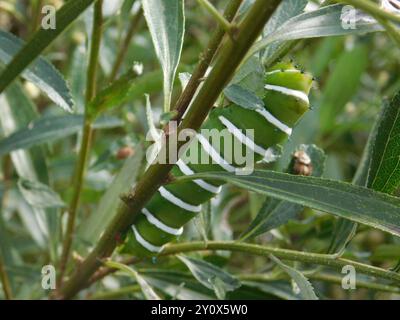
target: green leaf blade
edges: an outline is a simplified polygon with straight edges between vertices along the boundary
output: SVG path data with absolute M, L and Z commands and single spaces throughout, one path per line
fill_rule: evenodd
M 301 205 L 281 200 L 273 199 L 267 199 L 254 220 L 250 224 L 246 231 L 241 235 L 241 239 L 243 240 L 256 237 L 280 226 L 297 217 L 300 212 L 305 208 Z M 325 155 L 323 151 L 314 145 L 300 145 L 297 151 L 303 151 L 310 157 L 313 170 L 312 175 L 318 177 L 322 176 L 324 169 Z M 292 171 L 290 167 L 288 171 Z
M 55 29 L 45 29 L 41 28 L 34 34 L 32 38 L 13 58 L 11 62 L 7 65 L 5 70 L 0 75 L 0 93 L 15 79 L 56 39 L 76 18 L 92 4 L 96 0 L 70 0 L 62 7 L 57 11 L 56 16 L 57 25 Z
M 315 293 L 313 287 L 306 277 L 300 272 L 297 270 L 293 268 L 288 266 L 281 261 L 279 259 L 272 255 L 270 255 L 270 258 L 283 270 L 291 277 L 298 287 L 300 292 L 299 293 L 303 300 L 318 300 L 318 298 Z
M 184 0 L 171 1 L 167 2 L 163 0 L 143 0 L 143 7 L 144 13 L 151 35 L 156 53 L 163 70 L 164 80 L 164 111 L 168 112 L 170 108 L 173 84 L 176 72 L 180 59 L 183 43 L 185 29 Z
M 0 156 L 4 155 L 10 152 L 21 149 L 25 149 L 45 143 L 51 142 L 69 136 L 78 132 L 81 130 L 84 119 L 83 115 L 65 115 L 63 116 L 53 116 L 43 117 L 38 120 L 31 123 L 26 127 L 15 132 L 6 138 L 0 141 Z M 114 128 L 122 125 L 122 121 L 114 117 L 101 117 L 94 123 L 93 128 L 100 129 Z
M 68 85 L 62 76 L 54 67 L 54 66 L 42 57 L 39 57 L 38 59 L 25 69 L 22 75 L 25 79 L 35 84 L 40 89 L 55 103 L 65 110 L 65 111 L 72 112 L 73 104 L 72 97 Z M 9 33 L 0 30 L 0 61 L 5 64 L 9 63 L 12 59 L 21 49 L 24 45 L 24 42 L 20 39 Z
M 32 206 L 38 208 L 56 208 L 65 207 L 65 203 L 64 203 L 59 195 L 48 186 L 44 184 L 37 181 L 33 181 L 26 179 L 20 178 L 18 182 L 18 187 L 27 202 Z
M 189 177 L 179 178 L 178 181 L 182 181 L 195 178 L 200 178 L 222 180 L 243 188 L 279 199 L 288 201 L 342 217 L 357 222 L 400 236 L 400 199 L 365 188 L 352 185 L 348 183 L 313 177 L 296 176 L 287 174 L 263 170 L 256 170 L 251 175 L 243 176 L 238 176 L 225 172 L 197 174 Z
M 381 119 L 378 127 L 374 145 L 372 152 L 371 166 L 368 177 L 368 186 L 375 190 L 390 194 L 396 191 L 400 185 L 400 100 L 400 92 L 392 100 L 390 103 L 385 103 L 382 110 Z
M 197 280 L 206 287 L 214 291 L 216 295 L 219 299 L 224 299 L 227 291 L 232 291 L 240 287 L 241 283 L 238 280 L 228 273 L 220 268 L 208 262 L 190 257 L 184 256 L 177 256 L 189 269 Z

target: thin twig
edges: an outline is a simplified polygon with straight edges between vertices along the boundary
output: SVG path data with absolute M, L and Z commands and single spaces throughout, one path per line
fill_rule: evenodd
M 0 278 L 5 296 L 5 297 L 7 300 L 11 300 L 13 297 L 13 295 L 10 281 L 4 265 L 2 255 L 0 251 Z
M 75 228 L 75 222 L 80 202 L 81 194 L 90 150 L 93 131 L 92 128 L 92 120 L 88 112 L 88 105 L 94 97 L 96 93 L 96 85 L 98 64 L 103 21 L 102 12 L 102 8 L 103 0 L 98 0 L 95 5 L 93 24 L 93 30 L 90 54 L 89 64 L 87 72 L 87 85 L 85 99 L 86 105 L 81 146 L 73 180 L 73 184 L 74 191 L 68 214 L 67 227 L 63 243 L 63 248 L 60 263 L 60 270 L 58 275 L 59 283 L 62 281 L 69 258 L 73 240 Z
M 356 271 L 367 275 L 392 281 L 400 284 L 400 274 L 395 272 L 347 259 L 339 258 L 335 255 L 322 254 L 312 253 L 269 247 L 253 244 L 235 242 L 213 241 L 206 242 L 193 242 L 167 245 L 161 254 L 161 256 L 181 253 L 185 252 L 211 250 L 218 250 L 235 251 L 268 257 L 271 254 L 281 259 L 325 266 L 340 270 L 345 266 L 350 265 L 354 267 Z
M 222 41 L 225 34 L 225 30 L 219 25 L 211 37 L 207 46 L 204 52 L 200 56 L 200 60 L 197 66 L 183 92 L 177 102 L 175 108 L 177 114 L 174 118 L 175 121 L 179 122 L 182 118 L 195 94 L 201 83 L 202 78 L 203 78 L 217 51 L 220 46 Z M 227 21 L 231 22 L 236 14 L 243 0 L 231 0 L 225 10 L 224 16 Z
M 114 64 L 110 75 L 109 81 L 110 83 L 115 80 L 116 77 L 123 62 L 129 48 L 130 43 L 134 35 L 140 26 L 140 24 L 142 20 L 143 14 L 142 9 L 140 9 L 132 18 L 128 30 L 118 53 Z
M 232 27 L 231 23 L 222 15 L 219 12 L 208 0 L 197 0 L 200 4 L 202 6 L 217 20 L 220 25 L 225 31 L 226 32 L 230 34 Z
M 396 286 L 391 286 L 391 285 L 369 282 L 368 281 L 356 280 L 356 288 L 365 288 L 377 291 L 387 292 L 394 293 L 400 293 L 400 288 Z M 247 274 L 239 275 L 238 278 L 242 281 L 246 281 L 267 282 L 274 281 L 282 279 L 287 279 L 289 275 L 282 273 L 276 277 L 264 274 Z M 340 285 L 342 284 L 343 276 L 337 276 L 332 274 L 326 273 L 311 273 L 306 275 L 306 277 L 311 280 L 331 283 Z
M 229 241 L 213 241 L 199 242 L 191 242 L 175 244 L 168 244 L 160 255 L 160 258 L 187 252 L 204 251 L 234 251 L 267 257 L 271 254 L 279 258 L 292 261 L 325 266 L 341 271 L 344 266 L 350 265 L 355 267 L 356 271 L 367 275 L 400 283 L 400 274 L 394 272 L 355 261 L 347 259 L 339 258 L 335 255 L 310 253 L 306 252 L 264 246 L 253 244 Z M 88 285 L 90 285 L 115 272 L 117 270 L 110 268 L 103 268 L 92 277 Z M 378 290 L 395 292 L 392 286 L 381 284 L 373 284 L 370 283 L 369 287 Z M 310 272 L 307 277 L 318 280 L 334 282 L 333 278 L 329 279 Z M 142 260 L 129 258 L 121 263 L 126 264 L 135 264 Z M 264 280 L 274 280 L 269 276 L 263 275 Z M 245 280 L 252 280 L 253 275 L 249 275 Z

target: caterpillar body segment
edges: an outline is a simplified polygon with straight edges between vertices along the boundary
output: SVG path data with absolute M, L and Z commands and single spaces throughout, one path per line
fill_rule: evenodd
M 198 160 L 207 159 L 214 160 L 207 163 L 195 161 L 186 152 L 172 169 L 172 175 L 177 177 L 197 173 L 215 171 L 226 171 L 234 173 L 246 164 L 237 162 L 236 158 L 232 156 L 232 152 L 226 152 L 224 142 L 233 141 L 234 147 L 245 152 L 254 152 L 254 162 L 260 161 L 271 153 L 271 147 L 283 142 L 292 133 L 292 129 L 302 116 L 309 108 L 308 96 L 313 80 L 311 76 L 299 70 L 291 63 L 279 63 L 265 73 L 265 95 L 264 99 L 265 107 L 261 109 L 247 109 L 234 104 L 225 107 L 212 110 L 202 129 L 223 131 L 228 135 L 228 139 L 212 139 L 212 133 L 208 137 L 203 135 L 201 129 L 190 145 L 190 150 L 197 150 Z M 132 254 L 136 256 L 150 256 L 159 254 L 165 244 L 174 240 L 182 234 L 183 226 L 197 215 L 201 210 L 201 205 L 215 196 L 220 190 L 221 182 L 197 179 L 197 180 L 162 186 L 147 204 L 127 235 L 123 244 L 120 248 L 120 252 Z M 252 134 L 245 129 L 253 129 Z

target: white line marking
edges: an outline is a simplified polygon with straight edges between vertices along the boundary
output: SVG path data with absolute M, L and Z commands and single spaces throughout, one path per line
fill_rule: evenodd
M 292 128 L 289 127 L 273 116 L 273 115 L 263 108 L 264 109 L 256 109 L 255 111 L 262 115 L 265 119 L 279 129 L 285 133 L 289 136 L 292 134 Z
M 139 244 L 149 251 L 152 252 L 158 253 L 162 251 L 163 247 L 154 246 L 154 245 L 150 243 L 141 236 L 139 232 L 134 225 L 132 225 L 132 229 L 134 233 L 134 235 Z
M 290 89 L 285 87 L 273 85 L 266 84 L 264 88 L 268 90 L 276 91 L 289 96 L 295 97 L 303 101 L 308 104 L 309 104 L 309 99 L 307 95 L 303 92 L 299 90 Z
M 271 72 L 266 72 L 265 75 L 270 75 L 278 73 L 286 73 L 284 72 L 291 73 L 301 73 L 301 71 L 296 69 L 288 69 L 281 71 L 283 70 L 278 69 L 277 70 L 269 71 Z
M 244 144 L 254 152 L 255 152 L 264 157 L 264 158 L 268 155 L 270 155 L 271 150 L 267 150 L 258 145 L 250 138 L 241 132 L 243 131 L 239 129 L 236 126 L 223 116 L 219 116 L 219 119 L 222 123 L 228 130 L 231 134 L 235 136 L 242 144 Z
M 183 228 L 178 229 L 170 227 L 165 224 L 158 219 L 153 215 L 152 215 L 148 209 L 144 208 L 143 207 L 142 212 L 146 217 L 149 223 L 153 225 L 159 229 L 163 231 L 172 235 L 178 236 L 182 234 L 183 232 Z
M 229 172 L 235 172 L 236 168 L 228 163 L 224 158 L 222 158 L 220 154 L 213 147 L 205 137 L 204 137 L 200 134 L 198 134 L 197 137 L 203 148 L 211 157 L 214 162 L 215 162 L 224 169 Z
M 222 188 L 221 187 L 217 187 L 211 184 L 210 184 L 203 180 L 199 179 L 196 179 L 192 181 L 205 190 L 212 193 L 216 194 L 220 192 Z M 181 160 L 178 160 L 177 164 L 182 173 L 187 176 L 194 175 L 195 173 L 190 167 Z
M 160 187 L 158 191 L 160 192 L 161 196 L 173 204 L 187 211 L 194 212 L 200 212 L 201 210 L 201 205 L 196 206 L 194 205 L 189 204 L 180 199 L 174 195 L 164 187 Z

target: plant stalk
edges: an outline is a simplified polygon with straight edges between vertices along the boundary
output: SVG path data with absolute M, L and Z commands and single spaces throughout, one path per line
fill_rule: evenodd
M 219 12 L 208 0 L 197 0 L 200 5 L 202 6 L 216 19 L 220 25 L 225 31 L 225 32 L 230 33 L 232 28 L 230 21 L 229 21 L 222 15 Z
M 179 122 L 182 118 L 188 107 L 200 84 L 202 79 L 216 54 L 217 51 L 221 44 L 223 38 L 225 34 L 225 30 L 219 25 L 211 37 L 205 50 L 200 56 L 200 60 L 187 85 L 177 101 L 175 108 L 177 114 L 174 119 L 174 120 Z M 243 0 L 231 0 L 225 9 L 224 16 L 227 21 L 231 22 L 235 16 Z
M 91 145 L 93 133 L 92 124 L 92 119 L 88 111 L 88 105 L 95 96 L 96 92 L 96 85 L 98 64 L 103 22 L 102 10 L 103 0 L 99 0 L 95 3 L 93 25 L 93 30 L 89 62 L 87 73 L 87 85 L 85 97 L 85 104 L 86 104 L 81 145 L 72 185 L 74 186 L 73 194 L 68 213 L 67 227 L 63 243 L 62 253 L 60 263 L 60 269 L 58 277 L 60 283 L 64 275 L 69 258 L 74 236 L 76 218 L 79 207 L 84 181 Z
M 114 81 L 118 73 L 126 55 L 129 48 L 129 45 L 134 35 L 137 31 L 140 26 L 141 20 L 142 22 L 143 12 L 141 8 L 132 18 L 127 32 L 120 49 L 119 51 L 111 72 L 109 80 L 110 83 Z
M 5 299 L 10 300 L 14 297 L 13 296 L 11 284 L 7 273 L 5 269 L 5 265 L 4 265 L 2 256 L 0 251 L 0 278 L 2 285 L 5 297 Z
M 356 285 L 357 288 L 363 288 L 370 289 L 376 291 L 388 292 L 393 293 L 400 293 L 400 288 L 396 286 L 386 285 L 387 284 L 374 283 L 366 281 L 357 280 Z M 282 274 L 278 277 L 272 277 L 266 274 L 244 274 L 237 277 L 242 281 L 268 282 L 283 279 L 288 279 L 288 275 Z M 343 277 L 327 273 L 310 273 L 305 275 L 308 279 L 316 281 L 327 282 L 340 285 L 342 284 Z
M 334 255 L 311 253 L 304 252 L 285 249 L 268 247 L 254 244 L 242 243 L 238 242 L 211 241 L 207 242 L 193 242 L 167 245 L 161 254 L 161 256 L 168 255 L 173 255 L 186 252 L 212 250 L 233 251 L 247 253 L 255 255 L 267 257 L 271 254 L 281 259 L 306 263 L 327 266 L 341 271 L 343 267 L 349 265 L 353 266 L 357 272 L 367 275 L 392 281 L 400 284 L 400 274 L 392 271 L 368 265 L 348 259 L 338 258 Z
M 235 39 L 228 37 L 222 48 L 213 68 L 194 101 L 191 108 L 179 127 L 177 134 L 188 128 L 198 130 L 225 86 L 233 76 L 240 63 L 281 1 L 277 0 L 256 0 L 242 22 L 238 27 Z M 166 181 L 174 163 L 168 164 L 155 164 L 151 165 L 133 191 L 124 197 L 124 201 L 120 206 L 117 213 L 102 235 L 96 246 L 70 279 L 65 284 L 58 293 L 56 297 L 65 299 L 73 297 L 87 282 L 90 277 L 101 265 L 101 260 L 107 257 L 113 252 L 122 233 L 126 231 L 134 221 L 141 209 L 151 198 L 161 185 Z M 182 142 L 178 145 L 179 149 L 185 142 Z M 167 135 L 167 145 L 169 140 Z
M 395 282 L 400 283 L 400 274 L 390 270 L 379 268 L 351 260 L 340 258 L 336 255 L 310 253 L 285 249 L 277 248 L 246 243 L 229 241 L 212 241 L 202 242 L 191 242 L 167 245 L 159 257 L 165 257 L 189 252 L 206 251 L 214 251 L 218 250 L 225 251 L 240 252 L 267 257 L 271 254 L 281 259 L 312 264 L 327 266 L 340 271 L 342 270 L 343 266 L 350 265 L 354 266 L 357 272 Z M 384 284 L 357 281 L 357 286 L 383 291 L 396 292 L 400 292 L 400 288 Z M 325 275 L 312 272 L 305 275 L 309 278 L 317 280 L 337 283 L 341 283 L 342 278 L 331 275 Z M 96 273 L 90 280 L 88 284 L 89 285 L 118 270 L 110 268 L 103 268 Z M 281 279 L 263 274 L 242 276 L 243 280 L 252 280 L 271 281 Z M 129 258 L 122 264 L 135 264 L 141 261 L 137 259 Z

